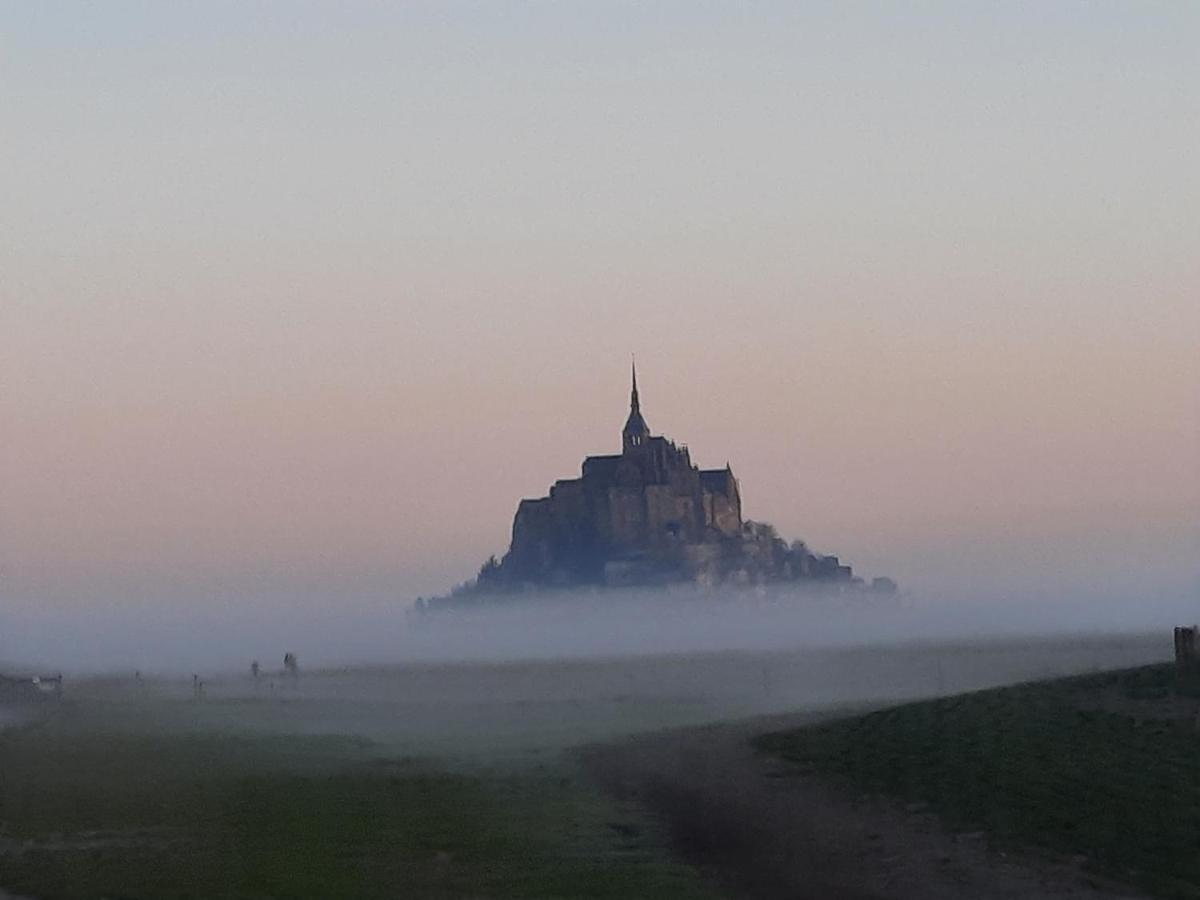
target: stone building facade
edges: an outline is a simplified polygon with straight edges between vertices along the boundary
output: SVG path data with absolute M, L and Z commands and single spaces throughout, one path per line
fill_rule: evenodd
M 641 411 L 635 368 L 633 372 L 629 414 L 621 434 L 621 453 L 586 457 L 579 478 L 557 480 L 546 497 L 521 500 L 514 519 L 511 548 L 499 565 L 505 581 L 538 583 L 627 582 L 675 570 L 697 556 L 686 548 L 714 544 L 741 533 L 743 523 L 738 483 L 730 467 L 703 471 L 693 464 L 687 447 L 651 433 Z

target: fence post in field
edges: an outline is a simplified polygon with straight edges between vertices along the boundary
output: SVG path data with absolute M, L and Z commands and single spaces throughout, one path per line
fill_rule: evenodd
M 1175 661 L 1178 668 L 1192 670 L 1200 668 L 1200 660 L 1197 656 L 1197 626 L 1189 627 L 1175 627 L 1174 632 Z

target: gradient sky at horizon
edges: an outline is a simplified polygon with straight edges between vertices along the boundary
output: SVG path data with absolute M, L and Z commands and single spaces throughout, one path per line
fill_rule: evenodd
M 614 451 L 627 407 L 629 354 L 638 354 L 644 410 L 653 430 L 688 443 L 702 466 L 734 464 L 749 516 L 923 593 L 1180 589 L 1200 587 L 1200 53 L 1200 6 L 1184 3 L 707 3 L 209 3 L 2 4 L 0 12 L 0 340 L 0 587 L 10 608 L 66 610 L 108 604 L 318 603 L 439 592 L 505 548 L 516 502 L 576 473 L 583 455 Z

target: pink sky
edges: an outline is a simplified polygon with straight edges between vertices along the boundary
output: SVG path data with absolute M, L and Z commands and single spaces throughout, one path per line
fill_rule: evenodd
M 885 28 L 833 4 L 810 21 L 764 6 L 760 20 L 686 7 L 612 32 L 534 7 L 507 23 L 378 11 L 329 22 L 307 6 L 293 24 L 223 11 L 233 43 L 163 12 L 89 31 L 31 15 L 12 36 L 2 71 L 13 162 L 0 175 L 0 352 L 3 502 L 0 553 L 9 604 L 28 607 L 114 602 L 134 584 L 163 604 L 236 579 L 315 584 L 369 576 L 403 598 L 442 590 L 505 548 L 515 503 L 576 472 L 583 455 L 614 451 L 625 412 L 629 354 L 637 352 L 650 428 L 687 443 L 702 466 L 734 465 L 749 516 L 919 591 L 1196 584 L 1200 521 L 1200 276 L 1196 16 L 1174 6 L 1131 24 L 1118 11 L 1040 14 L 1036 5 L 975 18 L 947 9 Z

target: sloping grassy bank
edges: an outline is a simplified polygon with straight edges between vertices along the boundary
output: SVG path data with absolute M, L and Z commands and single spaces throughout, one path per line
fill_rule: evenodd
M 109 734 L 58 728 L 54 723 L 0 734 L 0 887 L 37 898 L 412 897 L 649 897 L 697 898 L 709 895 L 691 869 L 669 862 L 651 826 L 579 785 L 564 771 L 495 774 L 440 771 L 419 761 L 390 758 L 368 742 L 332 737 L 242 738 L 208 734 Z
M 1082 858 L 1085 866 L 1169 898 L 1200 898 L 1200 678 L 1179 675 L 1171 665 L 1150 667 L 989 690 L 907 705 L 800 730 L 763 736 L 755 742 L 759 750 L 788 759 L 801 770 L 833 776 L 857 791 L 886 794 L 904 802 L 927 804 L 949 827 L 963 831 L 984 830 L 997 845 L 1030 847 Z

